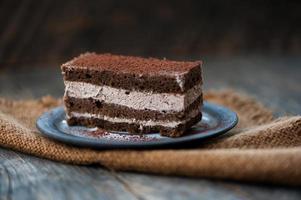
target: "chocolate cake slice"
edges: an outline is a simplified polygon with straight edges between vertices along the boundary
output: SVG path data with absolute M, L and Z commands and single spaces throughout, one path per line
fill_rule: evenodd
M 200 109 L 202 105 L 202 80 L 201 61 L 189 62 L 170 61 L 165 59 L 145 58 L 105 54 L 85 53 L 62 65 L 61 68 L 64 76 L 65 90 L 64 100 L 67 117 L 67 121 L 69 125 L 82 125 L 92 127 L 97 127 L 108 130 L 119 131 L 127 131 L 131 133 L 142 133 L 159 132 L 163 135 L 173 137 L 177 137 L 183 135 L 185 131 L 201 119 L 201 114 Z

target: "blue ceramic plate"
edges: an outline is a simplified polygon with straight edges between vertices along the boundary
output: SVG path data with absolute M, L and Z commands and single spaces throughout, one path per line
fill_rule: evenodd
M 68 126 L 65 119 L 65 113 L 63 107 L 57 107 L 39 117 L 36 123 L 37 127 L 43 135 L 61 142 L 78 146 L 101 149 L 132 148 L 157 148 L 176 147 L 191 146 L 209 138 L 218 136 L 225 133 L 236 125 L 238 121 L 236 113 L 224 107 L 218 105 L 205 102 L 201 112 L 203 115 L 202 120 L 200 121 L 190 129 L 187 132 L 184 136 L 176 138 L 165 137 L 160 135 L 159 133 L 153 133 L 141 135 L 131 135 L 126 132 L 109 132 L 95 128 L 89 128 L 81 126 Z

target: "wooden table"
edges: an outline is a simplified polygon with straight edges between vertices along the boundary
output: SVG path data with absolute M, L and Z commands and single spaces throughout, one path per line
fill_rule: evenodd
M 98 166 L 77 166 L 63 164 L 30 156 L 4 149 L 0 149 L 0 199 L 57 199 L 181 199 L 286 199 L 301 199 L 301 191 L 297 188 L 257 184 L 242 183 L 226 181 L 188 178 L 182 177 L 171 177 L 111 171 Z M 250 94 L 275 110 L 275 115 L 282 115 L 286 113 L 295 114 L 301 114 L 301 59 L 295 58 L 283 58 L 250 56 L 252 57 L 222 58 L 205 58 L 205 89 L 215 89 L 227 87 L 236 89 Z M 38 97 L 48 94 L 58 97 L 63 95 L 63 86 L 60 74 L 59 68 L 49 67 L 38 67 L 17 70 L 9 69 L 0 71 L 0 96 L 20 99 L 25 98 Z

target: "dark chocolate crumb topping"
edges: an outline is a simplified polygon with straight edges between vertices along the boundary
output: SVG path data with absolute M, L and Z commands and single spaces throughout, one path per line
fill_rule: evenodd
M 183 74 L 187 72 L 193 68 L 202 64 L 201 61 L 188 62 L 178 61 L 173 61 L 164 59 L 148 58 L 135 57 L 131 56 L 126 56 L 107 54 L 86 53 L 81 55 L 62 65 L 63 68 L 87 68 L 104 71 L 110 71 L 126 73 L 142 75 L 145 74 L 155 74 L 174 75 Z

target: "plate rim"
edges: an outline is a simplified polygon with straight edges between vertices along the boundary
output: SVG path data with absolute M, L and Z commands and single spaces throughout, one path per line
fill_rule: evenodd
M 61 131 L 55 126 L 55 122 L 60 118 L 56 117 L 52 119 L 47 121 L 47 126 L 44 119 L 47 118 L 49 119 L 52 115 L 56 116 L 60 116 L 66 113 L 63 106 L 53 108 L 48 111 L 41 114 L 36 121 L 36 126 L 40 133 L 41 134 L 56 141 L 62 142 L 65 144 L 69 144 L 74 145 L 80 147 L 85 147 L 97 149 L 107 149 L 142 148 L 146 148 L 170 146 L 178 145 L 186 143 L 199 141 L 201 142 L 206 139 L 219 136 L 226 133 L 237 125 L 239 119 L 236 113 L 228 108 L 217 104 L 211 103 L 204 101 L 203 108 L 205 108 L 212 111 L 217 110 L 221 112 L 215 112 L 221 116 L 221 114 L 230 116 L 232 120 L 225 126 L 221 127 L 218 127 L 212 131 L 207 133 L 195 134 L 174 138 L 169 138 L 162 140 L 150 141 L 146 141 L 142 143 L 136 142 L 111 140 L 104 139 L 102 140 L 96 140 L 91 138 L 81 137 L 65 133 Z

